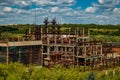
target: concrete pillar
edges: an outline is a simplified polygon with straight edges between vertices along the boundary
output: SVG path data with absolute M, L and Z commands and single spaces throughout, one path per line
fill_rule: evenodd
M 9 46 L 7 41 L 7 45 L 6 49 L 7 47 L 6 51 L 7 49 L 6 54 L 6 63 L 8 66 L 9 60 Z

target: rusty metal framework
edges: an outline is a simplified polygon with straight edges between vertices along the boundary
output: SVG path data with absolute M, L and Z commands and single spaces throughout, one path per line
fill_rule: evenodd
M 11 39 L 7 42 L 0 42 L 0 49 L 1 49 L 0 54 L 2 58 L 0 58 L 0 61 L 6 62 L 7 64 L 11 61 L 17 61 L 21 62 L 25 64 L 33 64 L 42 65 L 47 67 L 51 67 L 55 65 L 60 64 L 66 66 L 66 67 L 70 66 L 77 67 L 75 66 L 82 67 L 80 66 L 84 67 L 83 71 L 87 70 L 91 70 L 106 69 L 110 67 L 120 66 L 120 47 L 118 46 L 113 45 L 113 43 L 104 43 L 100 41 L 89 41 L 90 35 L 89 29 L 86 34 L 86 32 L 84 28 L 74 27 L 70 27 L 66 28 L 65 32 L 62 32 L 63 27 L 57 24 L 56 19 L 54 19 L 51 21 L 47 20 L 49 19 L 47 17 L 44 21 L 45 26 L 37 26 L 36 24 L 34 32 L 30 32 L 29 30 L 29 34 L 24 35 L 22 41 L 19 41 L 19 39 L 15 39 L 13 42 Z M 4 49 L 1 48 L 3 48 L 4 46 Z
M 119 65 L 120 57 L 118 56 L 114 57 L 116 56 L 107 57 L 107 55 L 111 54 L 114 55 L 115 53 L 113 52 L 116 52 L 111 49 L 114 47 L 110 46 L 105 46 L 105 43 L 103 43 L 100 41 L 91 41 L 89 40 L 90 36 L 89 29 L 87 34 L 85 34 L 85 32 L 84 28 L 79 28 L 77 27 L 73 28 L 68 28 L 67 33 L 61 33 L 61 29 L 62 27 L 57 25 L 55 19 L 53 19 L 52 24 L 49 25 L 49 22 L 47 18 L 47 25 L 45 25 L 45 29 L 43 26 L 42 29 L 41 38 L 43 43 L 42 46 L 44 51 L 43 52 L 43 65 L 49 67 L 50 67 L 56 64 L 61 64 L 65 66 L 69 66 L 71 65 L 75 67 L 76 66 L 83 66 L 84 68 L 84 72 L 86 69 L 85 70 L 86 66 L 88 70 L 90 70 L 107 69 L 109 67 L 114 67 Z

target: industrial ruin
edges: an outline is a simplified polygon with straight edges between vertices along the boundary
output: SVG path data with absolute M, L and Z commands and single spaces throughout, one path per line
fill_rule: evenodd
M 51 20 L 53 21 L 48 21 L 47 17 L 44 21 L 45 26 L 35 26 L 35 30 L 34 32 L 30 32 L 29 30 L 29 33 L 23 36 L 23 40 L 18 40 L 20 39 L 14 40 L 4 41 L 0 41 L 0 62 L 3 63 L 16 62 L 20 62 L 26 65 L 29 64 L 33 64 L 40 65 L 48 67 L 51 67 L 55 65 L 60 64 L 67 67 L 70 66 L 74 66 L 72 67 L 79 66 L 83 66 L 85 71 L 86 69 L 92 69 L 92 70 L 100 68 L 101 69 L 106 69 L 109 67 L 111 67 L 120 66 L 120 48 L 119 44 L 117 47 L 115 43 L 104 43 L 100 41 L 91 41 L 90 38 L 90 31 L 83 28 L 75 27 L 68 27 L 66 31 L 64 32 L 60 31 L 63 29 L 62 26 L 58 25 L 55 19 Z

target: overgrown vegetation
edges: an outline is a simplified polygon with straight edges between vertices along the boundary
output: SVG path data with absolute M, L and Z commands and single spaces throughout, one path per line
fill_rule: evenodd
M 118 68 L 114 69 L 115 70 L 111 69 L 107 70 L 108 71 L 107 75 L 105 71 L 96 71 L 90 72 L 92 71 L 88 72 L 90 71 L 84 72 L 80 72 L 78 68 L 72 68 L 72 67 L 65 69 L 67 68 L 60 66 L 62 65 L 58 65 L 54 67 L 49 69 L 44 67 L 32 65 L 24 66 L 23 64 L 19 63 L 11 63 L 8 65 L 4 64 L 0 64 L 0 80 L 120 80 L 120 72 Z
M 68 27 L 74 27 L 72 28 L 78 27 L 85 28 L 85 30 L 90 30 L 91 39 L 94 40 L 107 41 L 111 41 L 118 42 L 120 41 L 120 37 L 117 36 L 120 36 L 120 25 L 104 25 L 88 24 L 60 24 L 61 27 L 62 25 L 62 29 L 61 29 L 64 34 L 64 32 L 68 32 L 67 29 L 68 31 Z M 0 32 L 2 36 L 0 38 L 2 40 L 6 38 L 13 37 L 18 37 L 18 34 L 21 38 L 22 35 L 28 32 L 28 31 L 30 27 L 33 32 L 34 30 L 34 28 L 35 26 L 31 24 L 26 24 L 22 25 L 24 24 L 20 24 L 18 25 L 12 25 L 4 26 L 0 26 Z M 44 27 L 44 25 L 39 25 L 42 26 Z M 7 37 L 6 35 L 7 33 Z M 108 36 L 110 37 L 107 37 Z

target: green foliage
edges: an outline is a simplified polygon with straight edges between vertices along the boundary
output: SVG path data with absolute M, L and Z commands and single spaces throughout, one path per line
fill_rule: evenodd
M 95 80 L 95 77 L 93 72 L 90 72 L 89 76 L 88 76 L 87 80 Z
M 56 65 L 55 67 L 49 69 L 41 66 L 36 66 L 32 65 L 24 66 L 23 64 L 19 63 L 11 63 L 8 65 L 4 64 L 0 64 L 0 80 L 120 80 L 120 72 L 118 68 L 117 68 L 114 70 L 115 72 L 114 76 L 113 73 L 113 69 L 106 70 L 108 71 L 108 73 L 106 76 L 105 71 L 101 71 L 87 72 L 80 72 L 78 68 L 77 67 L 75 68 L 72 67 L 66 68 L 60 65 Z
M 23 34 L 16 34 L 8 32 L 3 32 L 2 34 L 1 32 L 0 40 L 5 40 L 9 38 L 19 38 L 17 37 L 22 38 Z
M 120 25 L 106 25 L 90 24 L 60 24 L 61 28 L 61 33 L 68 33 L 69 31 L 69 27 L 72 27 L 72 30 L 69 32 L 74 33 L 74 29 L 77 27 L 85 28 L 85 34 L 87 34 L 87 30 L 91 30 L 90 31 L 91 36 L 95 36 L 91 38 L 91 40 L 95 40 L 106 41 L 110 41 L 119 42 L 120 40 L 120 38 L 117 37 L 120 36 Z M 0 35 L 0 40 L 5 40 L 3 39 L 18 37 L 17 35 L 20 35 L 20 39 L 24 33 L 28 32 L 29 28 L 31 28 L 31 31 L 35 31 L 34 30 L 35 25 L 29 24 L 17 24 L 19 25 L 14 25 L 0 26 L 0 34 L 3 34 L 1 35 L 3 36 Z M 45 26 L 43 25 L 39 25 L 43 27 Z M 100 36 L 103 35 L 101 39 L 101 37 L 98 36 Z M 109 37 L 107 39 L 107 36 L 111 36 Z M 51 26 L 50 24 L 49 26 Z M 51 32 L 51 29 L 50 30 Z
M 11 32 L 18 31 L 18 29 L 16 28 L 5 26 L 0 26 L 0 33 L 5 32 Z
M 120 37 L 119 36 L 115 36 L 105 35 L 91 35 L 90 38 L 90 40 L 94 40 L 106 42 L 112 42 L 110 41 L 116 42 L 120 42 Z

